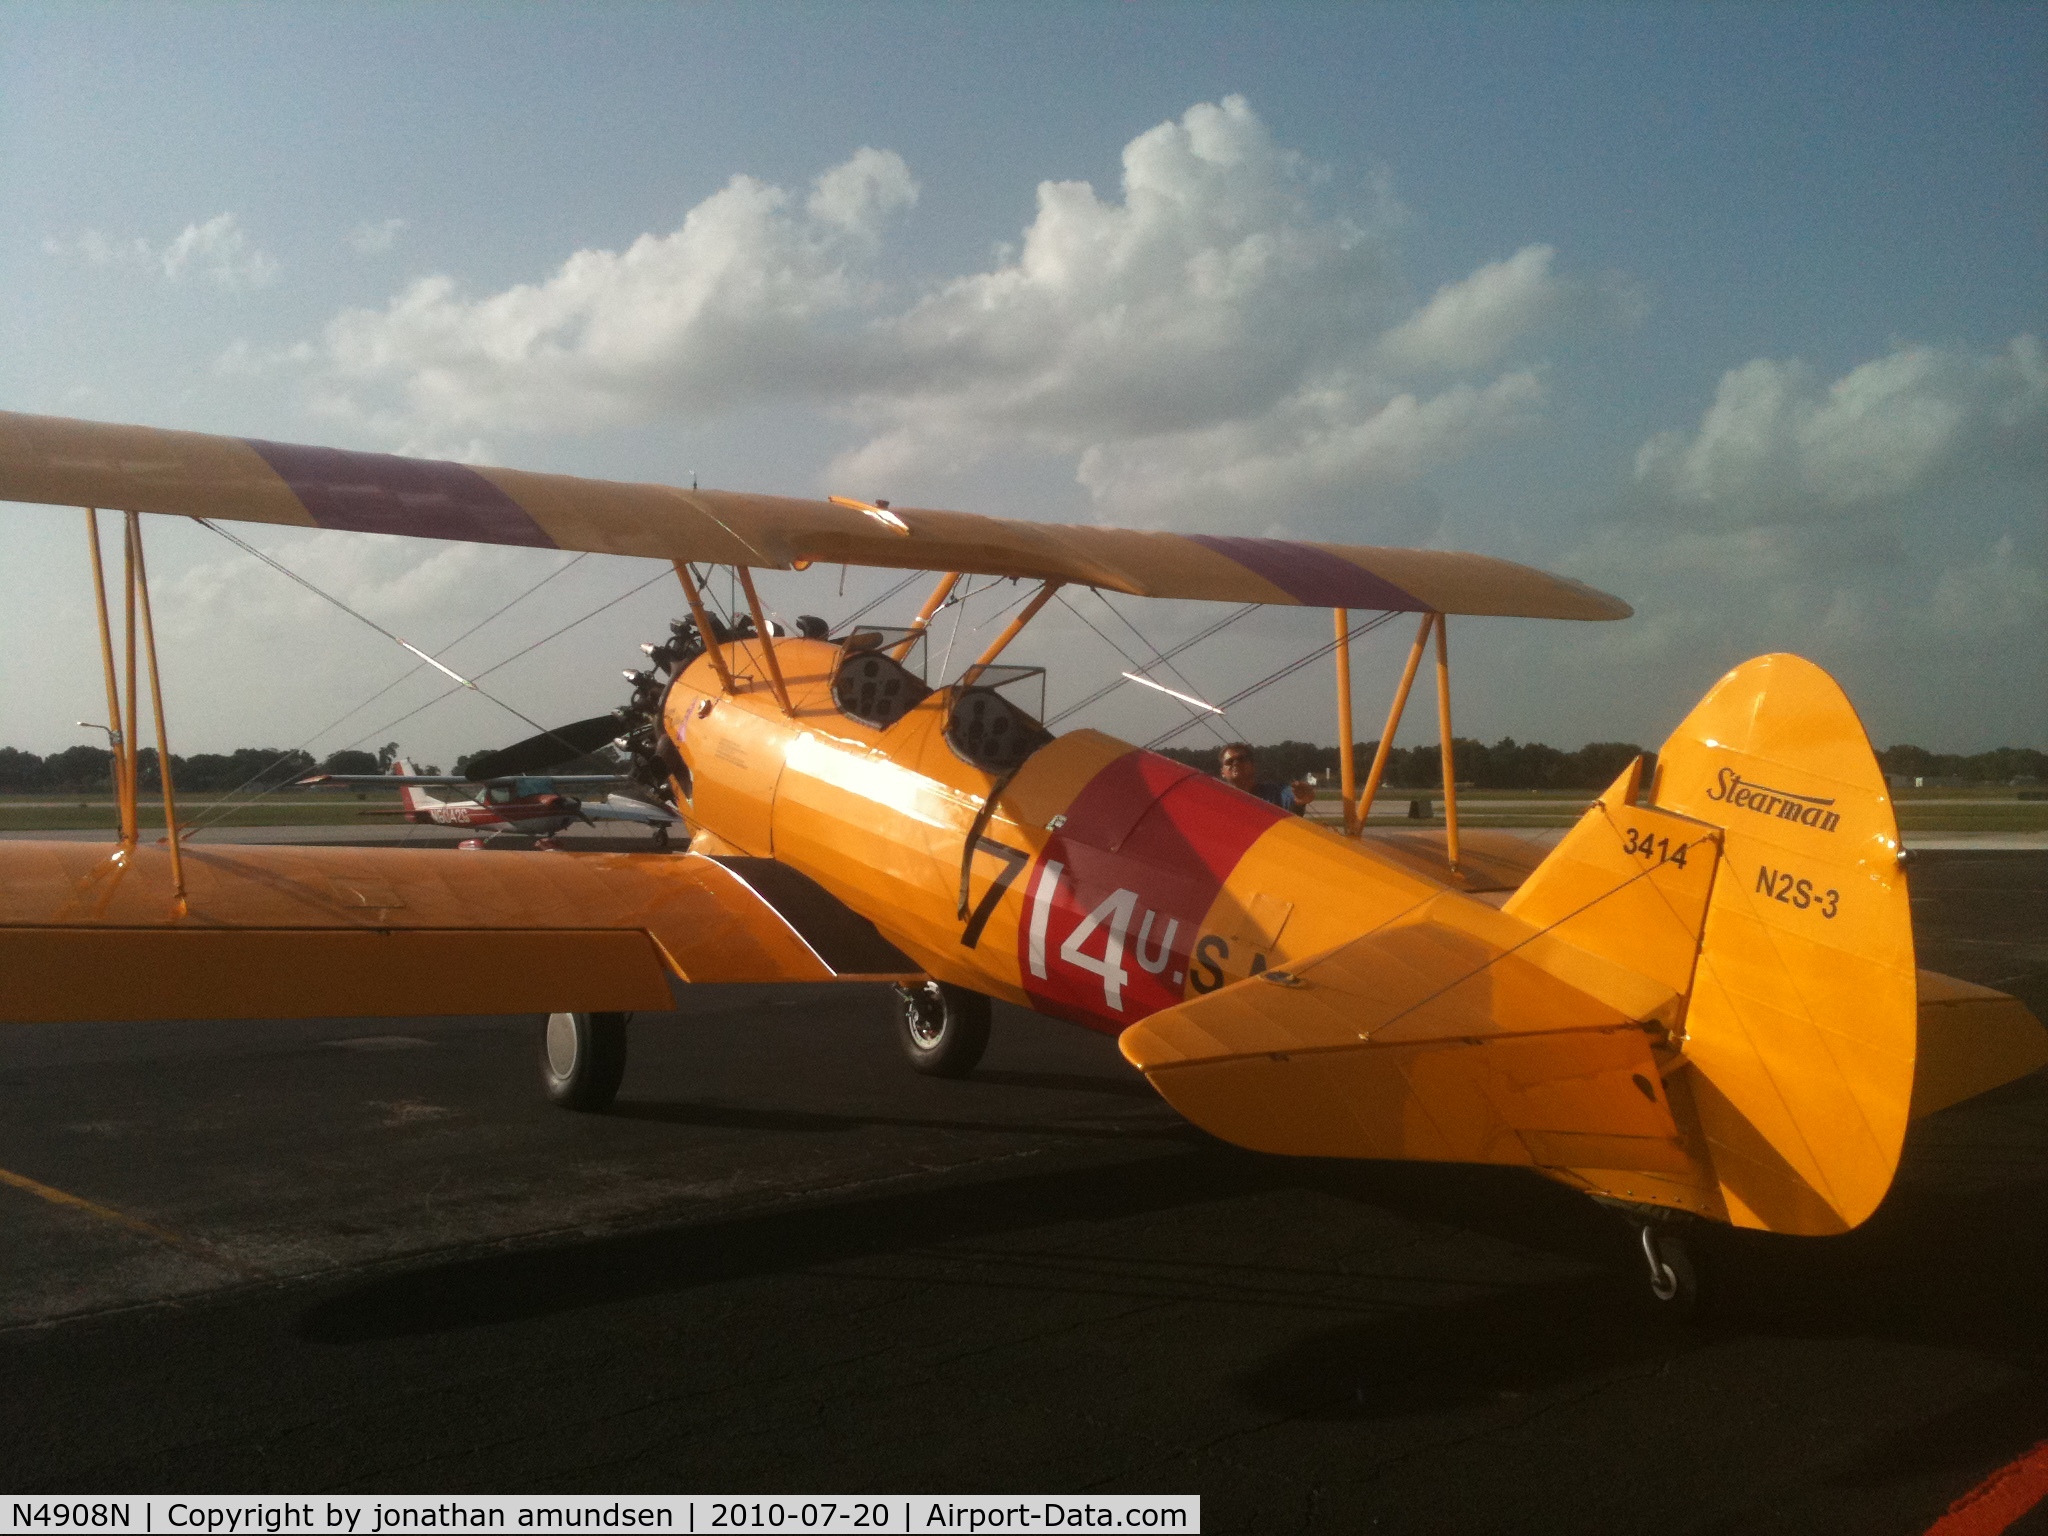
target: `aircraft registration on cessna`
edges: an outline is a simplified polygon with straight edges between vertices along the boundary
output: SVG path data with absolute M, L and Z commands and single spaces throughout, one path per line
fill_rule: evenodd
M 1186 1117 L 1224 1139 L 1273 1154 L 1485 1163 L 1530 1169 L 1619 1208 L 1637 1224 L 1653 1296 L 1683 1310 L 1699 1292 L 1682 1225 L 1700 1219 L 1802 1236 L 1841 1233 L 1866 1220 L 1890 1188 L 1908 1122 L 2048 1064 L 2048 1033 L 2013 997 L 1915 968 L 1905 863 L 1887 787 L 1855 710 L 1824 670 L 1793 655 L 1761 655 L 1723 676 L 1644 767 L 1625 770 L 1548 855 L 1457 825 L 1446 633 L 1450 615 L 1618 621 L 1629 606 L 1572 580 L 1483 555 L 1043 524 L 952 512 L 618 483 L 161 430 L 0 413 L 0 497 L 86 509 L 109 707 L 125 767 L 119 844 L 0 843 L 0 1019 L 20 1021 L 535 1012 L 544 1015 L 542 1077 L 558 1103 L 597 1109 L 619 1089 L 629 1012 L 667 1007 L 671 977 L 687 982 L 882 981 L 896 984 L 904 1048 L 922 1071 L 963 1075 L 982 1053 L 993 997 L 1118 1036 L 1123 1054 Z M 155 679 L 141 513 L 667 558 L 689 613 L 640 674 L 618 727 L 644 781 L 659 788 L 692 834 L 686 855 L 187 845 L 166 783 L 167 839 L 145 844 L 135 830 L 136 634 Z M 1342 830 L 1320 826 L 1093 729 L 1053 736 L 1018 696 L 1035 672 L 999 660 L 1063 585 L 1147 597 L 1332 609 L 1340 741 L 1350 743 L 1349 614 L 1418 616 L 1405 668 L 1362 789 L 1345 753 Z M 937 573 L 909 625 L 779 633 L 762 610 L 751 573 L 819 561 Z M 1447 827 L 1430 849 L 1365 831 L 1391 740 L 1433 641 Z M 923 675 L 921 638 L 962 579 L 975 573 L 1037 584 L 1005 629 L 955 677 Z M 94 508 L 125 513 L 125 645 L 116 655 Z M 731 567 L 748 612 L 714 616 L 695 565 Z

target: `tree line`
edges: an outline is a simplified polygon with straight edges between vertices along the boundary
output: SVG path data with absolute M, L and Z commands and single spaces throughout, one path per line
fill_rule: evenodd
M 1506 737 L 1492 744 L 1454 737 L 1459 783 L 1483 789 L 1599 790 L 1605 788 L 1636 755 L 1655 756 L 1633 743 L 1598 742 L 1570 751 Z M 273 787 L 314 771 L 351 774 L 384 773 L 397 755 L 396 743 L 374 752 L 344 749 L 318 761 L 305 751 L 248 747 L 229 753 L 172 754 L 174 781 L 182 789 L 213 792 Z M 1983 785 L 2048 780 L 2048 752 L 2007 747 L 1972 755 L 1938 754 L 1904 743 L 1883 749 L 1877 756 L 1887 774 Z M 89 792 L 110 787 L 112 756 L 105 747 L 78 745 L 47 757 L 0 746 L 0 793 Z M 1286 740 L 1256 747 L 1261 776 L 1281 783 L 1314 774 L 1320 781 L 1334 780 L 1340 772 L 1336 747 Z M 1441 789 L 1441 756 L 1436 744 L 1392 750 L 1385 783 L 1392 789 Z M 1163 755 L 1212 774 L 1219 771 L 1220 747 L 1166 749 Z M 158 788 L 155 748 L 144 748 L 137 756 L 144 789 Z M 1373 740 L 1355 745 L 1357 771 L 1362 782 L 1379 743 Z M 556 771 L 608 771 L 616 762 L 591 758 Z M 435 765 L 418 764 L 421 774 L 440 773 Z M 455 764 L 459 773 L 472 753 Z
M 395 743 L 375 753 L 350 750 L 333 753 L 322 761 L 301 750 L 247 747 L 228 753 L 171 754 L 174 783 L 181 790 L 219 792 L 246 787 L 253 791 L 281 785 L 316 770 L 338 773 L 377 773 L 385 771 L 398 753 Z M 9 747 L 0 747 L 0 793 L 100 791 L 111 787 L 112 755 L 107 748 L 80 744 L 45 758 Z M 148 791 L 160 788 L 156 749 L 147 746 L 137 753 L 139 785 Z M 421 773 L 439 773 L 438 767 L 419 765 Z
M 1483 789 L 1602 790 L 1639 754 L 1646 758 L 1646 775 L 1654 771 L 1656 754 L 1630 742 L 1596 742 L 1571 751 L 1505 737 L 1493 744 L 1453 737 L 1458 784 Z M 1999 784 L 2048 779 L 2048 752 L 2008 747 L 1973 755 L 1938 754 L 1904 743 L 1877 752 L 1879 763 L 1888 775 L 1950 779 L 1965 784 Z M 1314 774 L 1320 783 L 1334 781 L 1341 772 L 1337 748 L 1287 740 L 1255 747 L 1261 778 L 1282 783 Z M 1442 789 L 1441 747 L 1432 744 L 1391 750 L 1384 784 L 1397 789 Z M 1221 746 L 1196 749 L 1168 748 L 1162 754 L 1213 775 L 1219 771 Z M 1378 747 L 1377 740 L 1354 745 L 1356 771 L 1362 785 Z

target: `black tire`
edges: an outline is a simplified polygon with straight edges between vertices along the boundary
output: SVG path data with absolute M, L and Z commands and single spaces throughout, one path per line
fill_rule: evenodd
M 613 1102 L 620 1088 L 626 1063 L 628 1014 L 621 1013 L 554 1013 L 544 1019 L 540 1035 L 540 1066 L 544 1090 L 551 1102 L 568 1109 L 587 1112 L 603 1110 Z
M 898 1035 L 910 1064 L 919 1072 L 937 1077 L 962 1078 L 970 1074 L 983 1056 L 990 1036 L 991 1000 L 984 995 L 946 983 L 928 982 L 915 986 L 895 987 Z
M 1647 1293 L 1656 1315 L 1675 1321 L 1688 1321 L 1701 1316 L 1705 1297 L 1700 1264 L 1691 1247 L 1684 1239 L 1652 1226 L 1641 1229 L 1644 1252 L 1651 1265 L 1651 1275 Z

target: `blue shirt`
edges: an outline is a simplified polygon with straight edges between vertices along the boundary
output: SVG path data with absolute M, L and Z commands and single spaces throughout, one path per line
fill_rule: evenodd
M 1291 787 L 1266 781 L 1259 781 L 1250 793 L 1292 814 L 1301 814 Z

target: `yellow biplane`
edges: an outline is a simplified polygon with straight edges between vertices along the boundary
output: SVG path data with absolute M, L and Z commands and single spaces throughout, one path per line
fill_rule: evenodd
M 1125 1057 L 1188 1119 L 1241 1146 L 1284 1154 L 1525 1166 L 1623 1209 L 1637 1222 L 1655 1296 L 1689 1306 L 1697 1278 L 1676 1228 L 1691 1217 L 1792 1234 L 1841 1233 L 1868 1218 L 1891 1185 L 1907 1122 L 2048 1063 L 2048 1034 L 2014 998 L 1915 968 L 1906 875 L 1888 789 L 1855 712 L 1827 673 L 1789 654 L 1752 659 L 1719 681 L 1658 753 L 1653 779 L 1631 765 L 1547 856 L 1457 824 L 1445 625 L 1450 614 L 1617 620 L 1628 606 L 1571 580 L 1479 555 L 1039 524 L 942 511 L 626 484 L 142 428 L 0 414 L 0 498 L 125 512 L 125 650 L 114 647 L 95 519 L 91 547 L 124 816 L 118 845 L 0 841 L 0 1019 L 18 1021 L 533 1012 L 547 1015 L 541 1056 L 549 1094 L 573 1108 L 608 1104 L 623 1072 L 626 1015 L 670 1006 L 670 982 L 886 981 L 896 985 L 905 1048 L 920 1069 L 957 1076 L 979 1059 L 994 997 L 1117 1035 Z M 167 780 L 168 837 L 148 843 L 136 833 L 137 638 L 155 678 L 141 515 L 147 512 L 670 559 L 690 614 L 638 681 L 638 715 L 620 726 L 692 832 L 687 855 L 185 845 Z M 1064 584 L 1159 597 L 1333 609 L 1341 742 L 1351 742 L 1348 616 L 1355 609 L 1420 618 L 1376 759 L 1359 789 L 1346 750 L 1341 833 L 1091 729 L 1054 737 L 1022 702 L 1001 655 Z M 781 634 L 762 611 L 751 573 L 815 561 L 942 573 L 908 627 Z M 1433 637 L 1448 825 L 1435 843 L 1364 832 L 1391 739 Z M 1021 578 L 1037 588 L 986 651 L 936 687 L 916 666 L 924 632 L 966 574 Z M 695 564 L 732 567 L 749 612 L 713 615 Z

